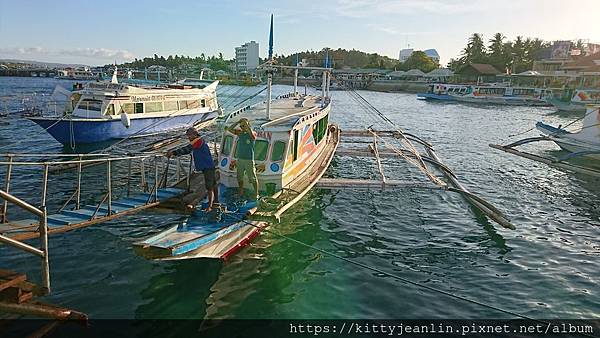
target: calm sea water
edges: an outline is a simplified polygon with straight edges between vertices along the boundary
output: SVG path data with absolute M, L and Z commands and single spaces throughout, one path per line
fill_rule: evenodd
M 600 318 L 600 242 L 600 184 L 597 179 L 557 170 L 494 150 L 487 144 L 513 141 L 507 136 L 530 129 L 540 119 L 563 126 L 575 117 L 554 114 L 551 108 L 476 106 L 456 104 L 435 104 L 417 101 L 414 94 L 361 92 L 364 97 L 401 127 L 433 143 L 443 161 L 452 168 L 467 187 L 500 208 L 516 224 L 517 230 L 504 230 L 468 206 L 460 196 L 446 192 L 414 190 L 358 191 L 314 189 L 273 228 L 282 234 L 400 276 L 404 278 L 511 311 L 538 318 Z M 50 238 L 52 294 L 46 300 L 77 309 L 98 318 L 506 318 L 502 313 L 444 296 L 351 265 L 265 232 L 227 262 L 200 260 L 155 263 L 136 256 L 130 244 L 178 223 L 186 217 L 159 210 L 150 211 Z M 33 123 L 15 116 L 2 119 L 10 124 L 0 126 L 0 152 L 62 152 L 62 147 Z M 345 130 L 373 125 L 384 130 L 388 127 L 366 113 L 346 92 L 333 92 L 333 120 Z M 2 77 L 0 81 L 0 96 L 36 92 L 50 94 L 55 84 L 71 85 L 67 82 L 48 79 Z M 329 177 L 378 177 L 372 159 L 335 158 L 328 172 Z M 0 246 L 0 267 L 26 271 L 32 279 L 39 280 L 39 260 L 14 249 Z M 39 173 L 23 170 L 11 190 L 26 200 L 39 203 Z M 74 185 L 70 174 L 51 175 L 51 207 L 58 207 L 71 193 Z M 416 180 L 416 171 L 399 160 L 386 159 L 384 165 L 388 178 Z M 84 199 L 91 201 L 98 197 L 93 191 L 103 184 L 102 169 L 90 169 L 85 178 Z M 220 88 L 224 105 L 257 89 Z M 537 153 L 555 156 L 557 148 L 550 144 L 526 148 Z M 8 110 L 17 110 L 21 102 L 7 101 Z M 278 86 L 275 91 L 285 93 L 290 87 Z M 536 136 L 534 130 L 523 136 Z

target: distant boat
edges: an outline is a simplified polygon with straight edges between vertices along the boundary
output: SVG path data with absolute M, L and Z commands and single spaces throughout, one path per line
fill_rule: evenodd
M 53 114 L 48 113 L 44 116 L 29 117 L 29 119 L 42 127 L 61 144 L 88 144 L 123 138 L 143 136 L 186 127 L 198 122 L 213 120 L 220 114 L 216 94 L 217 81 L 201 89 L 183 85 L 144 86 L 117 83 L 116 70 L 111 81 L 88 82 L 81 90 L 73 91 L 65 102 L 64 108 L 59 110 L 56 105 Z
M 540 122 L 536 123 L 536 128 L 544 134 L 551 140 L 564 150 L 573 153 L 570 157 L 584 156 L 588 156 L 596 159 L 600 159 L 600 115 L 599 106 L 588 105 L 586 114 L 583 120 L 581 129 L 576 132 L 570 132 L 560 127 L 556 127 Z
M 575 91 L 567 90 L 565 94 L 561 97 L 551 97 L 546 100 L 560 111 L 575 112 L 586 112 L 586 105 L 591 104 L 600 104 L 600 89 L 576 89 Z
M 417 98 L 422 100 L 441 101 L 452 101 L 482 104 L 515 105 L 532 106 L 549 106 L 550 104 L 544 100 L 551 94 L 551 90 L 547 89 L 524 87 L 497 86 L 493 85 L 466 85 L 444 84 L 430 84 L 427 92 L 417 94 Z
M 86 68 L 78 69 L 69 69 L 58 70 L 59 74 L 55 77 L 56 79 L 77 80 L 94 80 L 99 78 L 97 74 L 95 74 Z

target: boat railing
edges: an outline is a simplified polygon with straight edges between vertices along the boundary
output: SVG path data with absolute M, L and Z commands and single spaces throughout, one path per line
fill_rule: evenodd
M 50 293 L 50 274 L 49 261 L 48 238 L 47 211 L 44 200 L 41 207 L 37 208 L 21 199 L 9 193 L 5 190 L 0 190 L 0 197 L 4 202 L 4 212 L 6 212 L 7 203 L 11 203 L 25 210 L 39 218 L 38 230 L 40 234 L 40 248 L 37 248 L 31 245 L 18 240 L 13 239 L 7 236 L 0 234 L 0 242 L 26 252 L 40 257 L 42 262 L 41 266 L 42 278 L 42 293 L 46 294 Z M 3 219 L 5 215 L 3 212 Z
M 142 191 L 151 193 L 148 203 L 157 201 L 157 192 L 159 188 L 168 186 L 175 176 L 176 182 L 187 181 L 186 187 L 189 191 L 189 177 L 192 171 L 192 162 L 191 155 L 186 169 L 184 161 L 181 157 L 175 159 L 176 164 L 174 169 L 170 164 L 171 160 L 161 154 L 153 153 L 116 157 L 101 153 L 99 154 L 6 154 L 2 155 L 8 160 L 0 162 L 0 167 L 5 167 L 4 192 L 8 194 L 15 178 L 14 173 L 16 167 L 29 167 L 40 168 L 43 174 L 41 204 L 45 208 L 47 196 L 47 187 L 50 174 L 58 174 L 71 170 L 76 170 L 74 191 L 58 210 L 59 212 L 65 209 L 69 204 L 74 203 L 75 211 L 81 208 L 82 181 L 84 169 L 103 165 L 107 167 L 102 186 L 106 191 L 97 209 L 106 203 L 108 215 L 112 214 L 112 203 L 116 188 L 125 187 L 127 198 L 131 195 L 134 188 L 133 176 L 139 176 L 139 186 Z M 127 173 L 124 184 L 114 185 L 113 166 L 126 162 L 127 168 Z M 8 202 L 5 198 L 1 211 L 0 224 L 9 222 L 8 215 Z M 21 160 L 25 157 L 29 160 Z
M 159 188 L 167 187 L 175 175 L 177 184 L 183 184 L 190 192 L 190 181 L 193 159 L 189 156 L 189 167 L 185 167 L 184 159 L 179 157 L 175 160 L 176 166 L 169 166 L 171 160 L 161 154 L 153 153 L 117 157 L 102 153 L 96 154 L 2 154 L 6 160 L 0 162 L 0 168 L 5 169 L 4 185 L 0 192 L 0 202 L 3 202 L 0 211 L 0 242 L 35 255 L 42 259 L 42 292 L 47 295 L 50 291 L 50 272 L 48 256 L 48 215 L 49 204 L 59 207 L 57 213 L 63 212 L 71 203 L 74 211 L 82 209 L 82 187 L 90 187 L 82 182 L 84 170 L 91 167 L 105 165 L 107 175 L 98 175 L 94 171 L 93 176 L 104 180 L 91 190 L 99 188 L 103 190 L 101 198 L 89 220 L 82 220 L 82 224 L 112 219 L 113 214 L 113 200 L 118 189 L 128 197 L 134 193 L 133 189 L 143 191 L 148 197 L 142 208 L 158 205 Z M 39 207 L 34 206 L 35 202 L 29 202 L 15 195 L 11 190 L 15 184 L 15 173 L 20 173 L 31 180 L 31 167 L 41 169 L 41 201 Z M 59 201 L 48 203 L 57 194 L 49 193 L 50 188 L 57 186 L 56 182 L 50 179 L 54 173 L 62 184 L 65 179 L 63 172 L 76 169 L 74 191 L 62 205 Z M 18 207 L 35 216 L 39 221 L 36 226 L 35 219 L 9 222 L 9 205 Z M 20 241 L 40 236 L 40 249 Z M 127 169 L 127 176 L 121 175 L 122 182 L 116 182 L 113 169 Z M 19 231 L 36 232 L 35 236 L 23 237 Z M 18 166 L 29 168 L 16 170 Z M 133 187 L 139 180 L 139 188 Z M 126 166 L 116 164 L 124 162 Z M 33 190 L 27 186 L 28 191 Z

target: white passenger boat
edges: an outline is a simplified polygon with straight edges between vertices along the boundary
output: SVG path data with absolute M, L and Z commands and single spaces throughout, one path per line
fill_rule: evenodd
M 545 99 L 551 94 L 551 90 L 547 89 L 520 87 L 516 87 L 489 85 L 469 85 L 439 84 L 429 84 L 427 92 L 417 94 L 417 99 L 437 101 L 453 101 L 482 104 L 514 105 L 537 106 L 548 106 L 549 104 Z
M 63 109 L 54 105 L 55 110 L 42 116 L 28 118 L 39 125 L 59 142 L 63 144 L 88 144 L 123 138 L 143 136 L 186 127 L 202 121 L 214 120 L 219 114 L 219 110 L 216 93 L 217 81 L 201 89 L 179 84 L 155 86 L 147 86 L 117 83 L 116 70 L 111 81 L 88 82 L 79 90 L 73 91 L 65 101 Z

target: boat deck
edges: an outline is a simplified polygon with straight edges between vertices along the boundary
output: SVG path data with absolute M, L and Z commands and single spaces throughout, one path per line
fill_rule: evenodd
M 90 225 L 104 222 L 152 207 L 157 206 L 163 201 L 175 198 L 184 193 L 186 190 L 179 188 L 165 188 L 157 190 L 157 198 L 155 202 L 152 193 L 141 193 L 117 200 L 111 202 L 111 214 L 108 213 L 108 207 L 106 203 L 99 205 L 86 205 L 77 210 L 64 210 L 58 213 L 47 215 L 48 234 L 62 233 Z M 39 237 L 39 224 L 38 220 L 32 219 L 27 219 L 4 224 L 0 224 L 0 234 L 16 240 L 25 240 Z

